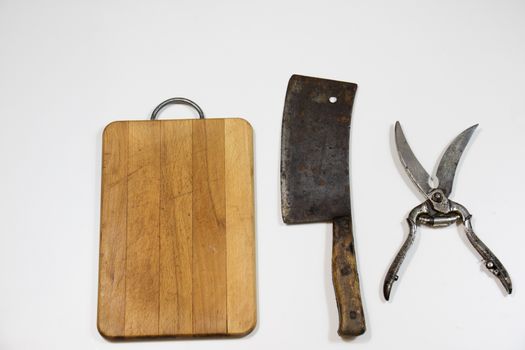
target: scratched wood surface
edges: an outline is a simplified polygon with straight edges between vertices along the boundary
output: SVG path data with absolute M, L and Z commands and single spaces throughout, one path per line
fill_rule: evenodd
M 108 124 L 103 135 L 103 156 L 98 310 L 97 326 L 102 335 L 109 338 L 171 337 L 222 335 L 227 336 L 241 336 L 250 332 L 256 324 L 255 254 L 252 129 L 243 119 L 207 119 L 203 120 L 125 121 Z

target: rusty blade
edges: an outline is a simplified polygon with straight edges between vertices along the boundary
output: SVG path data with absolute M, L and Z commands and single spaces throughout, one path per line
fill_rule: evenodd
M 349 178 L 349 132 L 351 113 L 357 85 L 351 83 L 294 75 L 289 81 L 284 108 L 281 147 L 281 193 L 282 215 L 285 223 L 297 223 L 321 221 L 327 221 L 340 216 L 350 215 Z

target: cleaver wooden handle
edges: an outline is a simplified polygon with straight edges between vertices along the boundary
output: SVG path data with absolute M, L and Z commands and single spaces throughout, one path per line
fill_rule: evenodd
M 354 244 L 354 240 L 352 232 L 351 216 L 337 217 L 333 221 L 333 239 L 332 262 L 333 283 L 335 291 L 336 298 L 339 317 L 339 325 L 338 334 L 342 337 L 357 336 L 362 334 L 366 331 L 365 321 L 360 292 L 360 288 Z

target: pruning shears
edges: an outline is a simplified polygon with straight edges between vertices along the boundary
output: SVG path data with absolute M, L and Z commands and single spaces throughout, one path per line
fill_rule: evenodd
M 454 223 L 463 224 L 466 235 L 469 241 L 483 259 L 486 268 L 495 275 L 509 294 L 512 292 L 512 282 L 504 266 L 500 261 L 478 237 L 473 230 L 471 222 L 471 215 L 464 206 L 449 199 L 457 167 L 462 154 L 471 137 L 478 125 L 471 126 L 456 137 L 446 150 L 439 163 L 436 174 L 438 185 L 434 187 L 429 184 L 430 177 L 413 153 L 406 139 L 399 122 L 395 124 L 395 141 L 400 160 L 411 180 L 426 198 L 424 202 L 412 209 L 407 218 L 409 229 L 409 234 L 386 274 L 383 290 L 385 299 L 389 301 L 392 285 L 398 278 L 397 274 L 404 259 L 415 238 L 417 226 L 422 224 L 432 227 L 445 227 Z

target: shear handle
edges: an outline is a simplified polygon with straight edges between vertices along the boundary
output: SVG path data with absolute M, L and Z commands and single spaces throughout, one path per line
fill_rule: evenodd
M 469 241 L 475 249 L 480 255 L 484 259 L 485 267 L 496 276 L 509 295 L 512 293 L 512 283 L 509 275 L 507 271 L 503 265 L 499 260 L 490 250 L 479 238 L 474 232 L 472 228 L 470 217 L 464 221 L 465 231 L 467 237 Z
M 512 293 L 512 283 L 509 274 L 503 265 L 499 260 L 474 232 L 471 222 L 472 216 L 465 207 L 458 203 L 451 201 L 451 210 L 456 212 L 461 216 L 461 220 L 464 225 L 466 235 L 470 243 L 483 259 L 487 269 L 496 276 L 509 295 Z
M 386 300 L 389 300 L 393 283 L 398 280 L 399 276 L 397 274 L 404 260 L 409 249 L 413 244 L 417 230 L 417 226 L 418 218 L 422 216 L 429 216 L 429 209 L 427 203 L 425 202 L 413 209 L 410 213 L 407 219 L 409 229 L 409 233 L 403 245 L 400 249 L 390 267 L 386 275 L 383 288 L 383 293 Z

